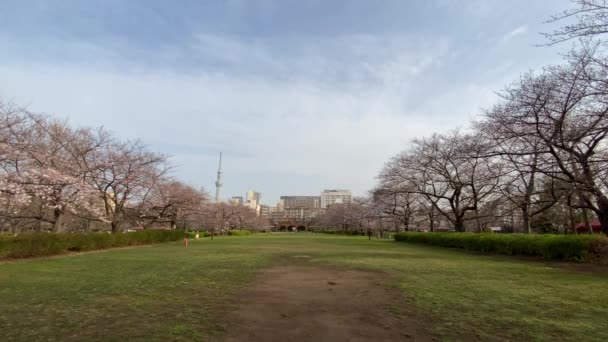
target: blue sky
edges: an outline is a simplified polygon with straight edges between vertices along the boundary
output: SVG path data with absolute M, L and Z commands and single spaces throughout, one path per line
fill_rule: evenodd
M 0 0 L 0 97 L 61 118 L 80 126 L 104 126 L 123 138 L 141 138 L 155 150 L 172 155 L 175 176 L 195 186 L 204 186 L 212 193 L 219 151 L 224 151 L 224 196 L 242 195 L 250 188 L 261 192 L 265 203 L 274 204 L 280 195 L 317 194 L 325 188 L 348 188 L 360 196 L 374 185 L 376 175 L 388 158 L 406 147 L 412 138 L 463 126 L 497 100 L 495 93 L 526 71 L 561 61 L 559 54 L 568 46 L 534 47 L 545 41 L 539 33 L 550 31 L 553 27 L 543 23 L 549 15 L 571 6 L 568 0 L 528 0 L 330 1 L 229 0 L 223 1 L 77 0 Z

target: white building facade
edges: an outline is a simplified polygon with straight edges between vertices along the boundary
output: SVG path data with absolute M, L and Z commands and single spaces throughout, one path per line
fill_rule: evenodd
M 350 190 L 326 189 L 321 194 L 321 208 L 326 208 L 334 204 L 341 204 L 350 205 L 352 202 L 352 194 Z

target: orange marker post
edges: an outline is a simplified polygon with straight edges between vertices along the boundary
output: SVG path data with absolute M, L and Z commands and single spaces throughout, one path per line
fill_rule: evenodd
M 188 239 L 186 236 L 184 239 L 184 246 L 187 247 L 188 245 Z

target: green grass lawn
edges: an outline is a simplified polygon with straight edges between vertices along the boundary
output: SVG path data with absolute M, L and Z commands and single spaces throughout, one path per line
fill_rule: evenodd
M 590 269 L 494 256 L 478 255 L 460 251 L 357 237 L 297 234 L 278 234 L 196 240 L 186 248 L 178 243 L 104 251 L 43 259 L 0 262 L 0 339 L 12 341 L 52 341 L 197 340 L 220 336 L 229 323 L 222 320 L 226 312 L 237 305 L 236 296 L 246 295 L 248 285 L 259 270 L 277 263 L 292 262 L 307 262 L 381 271 L 377 277 L 404 291 L 404 302 L 395 304 L 400 313 L 429 317 L 435 334 L 445 340 L 462 340 L 477 336 L 484 340 L 608 341 L 608 271 L 599 267 Z M 293 258 L 303 254 L 312 258 Z

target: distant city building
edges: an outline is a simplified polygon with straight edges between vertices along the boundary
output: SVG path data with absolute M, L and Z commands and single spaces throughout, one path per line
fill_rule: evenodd
M 297 222 L 302 223 L 309 219 L 314 217 L 318 217 L 320 213 L 320 208 L 313 209 L 309 208 L 288 208 L 283 211 L 283 218 Z
M 329 190 L 325 189 L 321 194 L 320 199 L 320 207 L 324 209 L 331 205 L 336 204 L 343 204 L 349 206 L 352 202 L 352 194 L 350 190 Z
M 312 209 L 316 209 L 320 208 L 321 198 L 318 196 L 281 196 L 279 203 L 279 208 L 286 209 L 301 208 Z
M 257 216 L 260 216 L 261 212 L 261 205 L 259 205 L 253 201 L 246 201 L 243 205 L 248 208 L 249 208 L 255 212 Z
M 244 204 L 250 208 L 255 211 L 258 216 L 261 214 L 261 206 L 260 202 L 261 198 L 261 193 L 253 191 L 254 190 L 249 190 L 246 195 L 246 200 Z
M 260 216 L 265 218 L 269 218 L 270 216 L 271 207 L 267 205 L 260 205 Z
M 279 223 L 287 219 L 284 213 L 281 209 L 280 211 L 278 206 L 274 206 L 276 207 L 269 207 L 269 220 L 273 223 Z
M 231 203 L 237 204 L 241 204 L 254 210 L 257 215 L 268 219 L 276 225 L 291 224 L 300 224 L 307 225 L 315 219 L 321 216 L 325 209 L 333 205 L 342 205 L 349 206 L 352 202 L 352 193 L 348 190 L 324 190 L 320 196 L 281 196 L 277 206 L 261 205 L 261 193 L 253 190 L 249 190 L 244 197 L 237 196 L 231 197 Z
M 260 204 L 261 206 L 262 195 L 260 192 L 252 191 L 254 190 L 249 190 L 245 195 L 245 203 L 249 205 L 252 209 L 256 209 Z
M 253 190 L 249 190 L 246 195 L 246 200 L 249 201 L 255 201 L 255 203 L 260 204 L 261 198 L 261 193 Z
M 232 204 L 241 205 L 244 203 L 244 200 L 242 196 L 234 196 L 231 198 L 231 202 Z
M 271 213 L 271 218 L 275 223 L 281 220 L 301 223 L 313 217 L 317 217 L 320 212 L 320 202 L 321 200 L 319 196 L 281 196 L 277 208 L 277 212 L 273 216 Z

